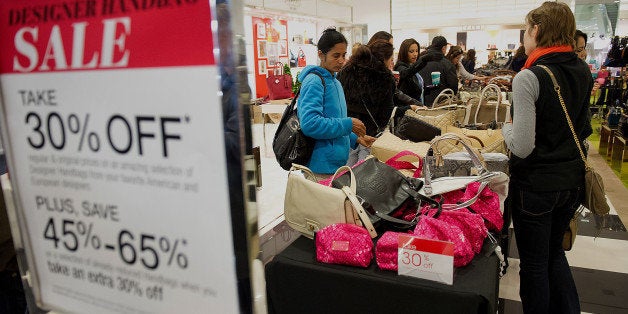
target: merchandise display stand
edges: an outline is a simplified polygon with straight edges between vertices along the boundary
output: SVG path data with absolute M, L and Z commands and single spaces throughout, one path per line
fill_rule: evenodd
M 300 237 L 266 265 L 266 274 L 268 305 L 269 313 L 496 313 L 499 284 L 499 259 L 493 254 L 487 254 L 490 250 L 490 243 L 486 241 L 483 249 L 468 266 L 454 269 L 454 284 L 448 285 L 412 277 L 400 276 L 395 272 L 379 270 L 374 259 L 369 267 L 365 269 L 356 267 L 320 263 L 316 261 L 315 245 L 313 241 L 304 237 Z

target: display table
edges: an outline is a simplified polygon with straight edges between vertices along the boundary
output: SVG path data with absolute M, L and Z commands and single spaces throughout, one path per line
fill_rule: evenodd
M 468 266 L 454 270 L 454 282 L 452 286 L 405 276 L 398 276 L 394 271 L 383 271 L 378 268 L 374 259 L 368 269 L 346 266 L 320 263 L 316 261 L 314 241 L 301 236 L 266 265 L 267 296 L 269 313 L 425 313 L 496 313 L 499 283 L 498 269 L 499 259 L 493 254 L 487 257 L 488 244 Z

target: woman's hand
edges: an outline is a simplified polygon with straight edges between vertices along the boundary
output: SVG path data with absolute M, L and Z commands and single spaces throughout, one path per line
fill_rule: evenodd
M 412 110 L 412 111 L 417 112 L 420 110 L 424 110 L 429 109 L 425 106 L 410 105 L 412 106 L 410 106 Z
M 357 143 L 365 147 L 371 147 L 371 146 L 376 139 L 377 138 L 367 135 L 363 135 L 365 136 L 359 137 L 358 136 Z
M 366 135 L 366 130 L 365 126 L 362 121 L 356 118 L 351 118 L 352 122 L 352 130 L 358 137 L 362 137 Z

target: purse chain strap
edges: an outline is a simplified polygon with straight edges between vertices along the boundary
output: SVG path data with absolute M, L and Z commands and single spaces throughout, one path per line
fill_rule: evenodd
M 561 105 L 565 114 L 568 124 L 577 146 L 581 157 L 585 165 L 585 169 L 589 169 L 589 165 L 582 149 L 574 127 L 570 117 L 569 117 L 567 109 L 562 96 L 560 92 L 560 88 L 555 77 L 553 73 L 547 66 L 543 65 L 537 65 L 542 68 L 549 74 L 554 86 L 554 90 L 555 90 L 558 96 Z

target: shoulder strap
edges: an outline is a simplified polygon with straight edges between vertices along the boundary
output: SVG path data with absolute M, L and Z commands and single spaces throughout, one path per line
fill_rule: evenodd
M 560 92 L 560 88 L 555 77 L 553 73 L 547 66 L 543 65 L 537 65 L 546 71 L 549 75 L 551 79 L 554 86 L 554 89 L 558 95 L 559 101 L 565 114 L 566 119 L 570 129 L 579 151 L 581 157 L 584 163 L 586 168 L 589 168 L 586 158 L 580 144 L 579 140 L 572 122 L 567 110 L 564 100 Z
M 341 189 L 345 194 L 352 204 L 354 209 L 358 214 L 364 226 L 369 233 L 372 238 L 377 237 L 377 233 L 369 218 L 364 209 L 353 192 L 349 187 L 345 186 Z

